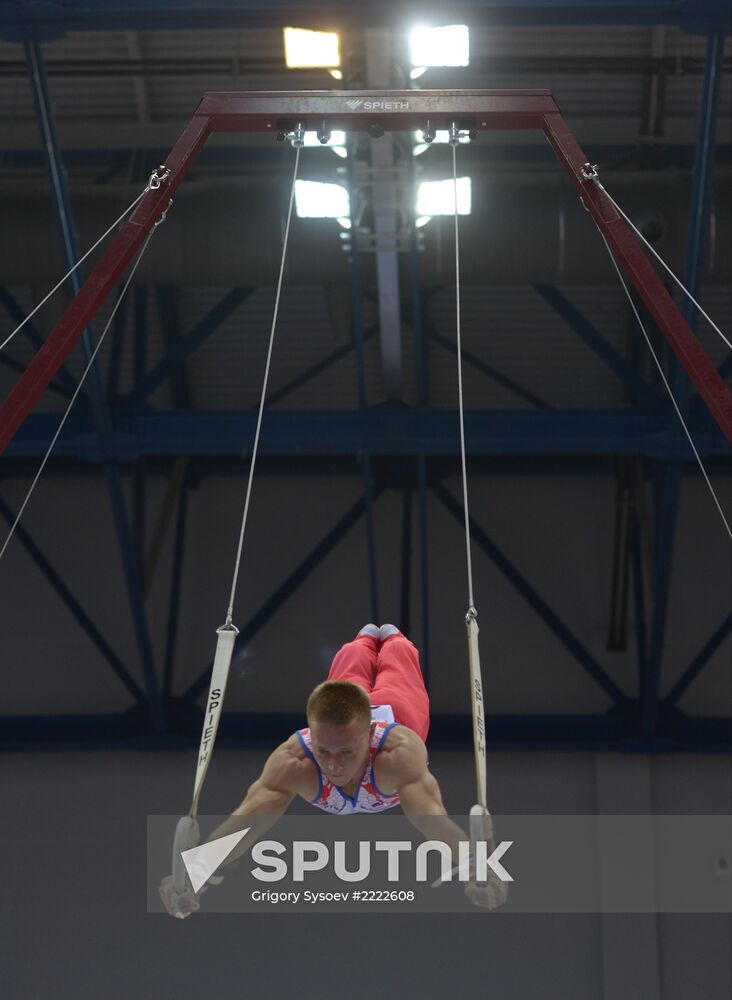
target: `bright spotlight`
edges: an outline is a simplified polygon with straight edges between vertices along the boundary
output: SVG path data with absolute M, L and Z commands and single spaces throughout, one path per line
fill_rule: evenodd
M 319 67 L 334 69 L 340 66 L 340 41 L 337 33 L 289 27 L 284 27 L 283 32 L 286 64 L 288 68 L 298 68 Z
M 301 180 L 297 180 L 295 189 L 296 211 L 298 218 L 337 218 L 350 217 L 350 205 L 349 194 L 346 188 L 338 184 Z
M 469 66 L 469 29 L 467 25 L 448 25 L 439 27 L 419 27 L 412 30 L 409 37 L 411 62 L 413 67 L 448 66 Z
M 454 215 L 455 211 L 454 184 L 451 178 L 446 180 L 421 182 L 418 188 L 416 210 L 417 217 L 444 215 Z M 457 181 L 457 209 L 459 215 L 471 215 L 471 177 L 459 177 Z

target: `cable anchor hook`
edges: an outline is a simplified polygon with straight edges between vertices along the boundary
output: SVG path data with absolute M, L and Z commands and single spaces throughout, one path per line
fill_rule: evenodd
M 161 185 L 169 176 L 172 171 L 163 164 L 155 168 L 152 172 L 148 181 L 147 190 L 155 190 L 159 189 Z
M 293 148 L 302 148 L 305 143 L 305 123 L 301 121 L 295 125 L 294 130 L 290 133 L 289 137 Z

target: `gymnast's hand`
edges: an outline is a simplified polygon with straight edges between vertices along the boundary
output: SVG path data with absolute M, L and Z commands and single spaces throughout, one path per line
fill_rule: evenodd
M 465 893 L 468 898 L 475 906 L 491 910 L 498 908 L 506 901 L 508 894 L 508 886 L 493 871 L 489 871 L 487 881 L 483 883 L 478 883 L 473 880 L 465 883 Z
M 173 875 L 164 877 L 159 888 L 159 895 L 167 912 L 172 916 L 182 919 L 201 908 L 199 898 L 188 881 L 184 893 L 178 893 L 173 883 Z

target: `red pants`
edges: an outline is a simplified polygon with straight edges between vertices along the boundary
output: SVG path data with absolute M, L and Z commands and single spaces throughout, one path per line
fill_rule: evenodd
M 368 694 L 372 705 L 388 704 L 392 706 L 395 719 L 415 732 L 425 741 L 429 728 L 429 699 L 425 688 L 416 647 L 400 632 L 387 638 L 379 648 L 379 640 L 367 635 L 357 636 L 355 640 L 344 645 L 335 656 L 328 676 L 329 680 L 349 681 L 363 687 Z

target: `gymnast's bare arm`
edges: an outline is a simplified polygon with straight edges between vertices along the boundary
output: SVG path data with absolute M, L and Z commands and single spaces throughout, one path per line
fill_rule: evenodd
M 227 820 L 209 835 L 207 843 L 250 826 L 249 831 L 223 863 L 222 868 L 244 855 L 262 834 L 272 827 L 285 812 L 296 795 L 311 799 L 316 795 L 318 782 L 314 766 L 302 749 L 295 734 L 275 749 L 267 760 L 262 772 L 249 788 L 242 802 Z M 159 891 L 160 897 L 169 914 L 180 918 L 186 917 L 200 908 L 199 897 L 190 886 L 183 896 L 175 893 L 171 875 L 162 880 Z
M 402 809 L 411 822 L 427 840 L 436 840 L 449 844 L 453 855 L 453 864 L 457 866 L 459 862 L 458 843 L 469 839 L 468 835 L 450 819 L 444 806 L 438 782 L 428 769 L 425 744 L 417 734 L 405 727 L 397 727 L 390 731 L 384 749 L 376 759 L 374 767 L 376 781 L 383 792 L 398 791 Z M 507 886 L 499 880 L 491 878 L 491 885 L 487 891 L 472 880 L 465 883 L 465 894 L 476 905 L 493 909 L 507 899 Z M 486 841 L 489 854 L 495 849 L 493 839 Z
M 457 863 L 458 843 L 467 839 L 464 831 L 448 818 L 438 783 L 427 767 L 427 748 L 420 737 L 407 727 L 399 726 L 390 731 L 383 750 L 377 756 L 374 766 L 375 777 L 379 787 L 386 793 L 397 792 L 404 812 L 416 828 L 429 839 L 439 839 L 450 845 Z
M 290 738 L 276 748 L 267 760 L 261 774 L 249 788 L 242 802 L 227 820 L 211 833 L 207 841 L 212 841 L 247 827 L 252 828 L 227 858 L 224 864 L 228 865 L 244 855 L 262 834 L 268 830 L 286 811 L 297 794 L 308 800 L 314 798 L 317 792 L 317 777 L 314 766 L 302 749 L 294 733 Z

